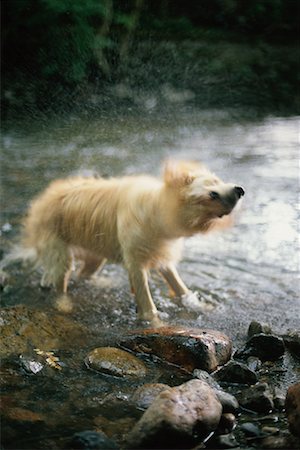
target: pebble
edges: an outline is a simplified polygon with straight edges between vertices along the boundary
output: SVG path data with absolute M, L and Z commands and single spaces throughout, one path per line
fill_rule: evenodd
M 289 351 L 298 357 L 300 357 L 300 332 L 294 331 L 290 331 L 288 334 L 283 336 L 283 339 L 285 344 Z
M 246 359 L 250 356 L 254 356 L 257 357 L 263 361 L 273 361 L 279 358 L 284 354 L 285 348 L 283 339 L 274 335 L 261 333 L 252 336 L 246 343 L 245 347 L 235 353 L 234 357 L 238 359 Z
M 299 450 L 300 446 L 300 441 L 298 440 L 294 440 L 296 439 L 291 436 L 268 436 L 261 440 L 261 447 L 264 448 L 274 450 L 278 449 L 283 450 L 293 450 L 291 449 Z
M 258 322 L 254 320 L 254 321 L 251 322 L 248 329 L 248 333 L 247 333 L 249 338 L 253 336 L 254 335 L 263 333 L 266 334 L 270 334 L 273 332 L 268 324 Z
M 238 400 L 241 406 L 253 411 L 261 413 L 266 413 L 274 409 L 273 397 L 269 387 L 267 383 L 257 383 L 257 384 L 237 394 Z
M 201 441 L 213 431 L 217 429 L 221 417 L 222 407 L 213 390 L 207 383 L 199 380 L 193 379 L 179 386 L 167 390 L 159 394 L 134 427 L 127 437 L 127 448 L 137 449 L 154 448 L 172 449 L 177 448 L 185 449 L 194 447 L 197 443 Z
M 87 430 L 80 432 L 74 434 L 71 440 L 68 445 L 68 448 L 72 449 L 95 450 L 117 450 L 118 448 L 116 444 L 103 433 L 94 431 Z
M 256 383 L 258 379 L 256 373 L 251 370 L 248 366 L 242 363 L 232 360 L 231 360 L 217 371 L 213 373 L 214 378 L 219 381 L 232 383 L 251 384 Z
M 246 436 L 251 437 L 258 437 L 261 435 L 261 431 L 259 427 L 255 424 L 251 422 L 246 422 L 242 424 L 241 423 L 240 430 L 242 430 Z
M 131 397 L 131 401 L 137 408 L 145 410 L 151 405 L 156 397 L 163 391 L 170 388 L 167 384 L 159 383 L 146 383 L 138 388 Z
M 221 390 L 221 388 L 219 384 L 217 382 L 209 373 L 204 370 L 199 369 L 195 369 L 193 372 L 193 376 L 196 378 L 206 382 L 213 388 L 219 390 Z
M 125 377 L 129 376 L 142 377 L 146 376 L 146 367 L 142 361 L 130 353 L 120 349 L 112 347 L 99 347 L 89 353 L 85 360 L 87 367 L 96 371 L 118 377 Z
M 217 431 L 218 433 L 223 435 L 228 434 L 235 428 L 236 424 L 236 418 L 234 414 L 230 413 L 223 413 L 220 420 Z
M 40 372 L 44 367 L 44 365 L 38 361 L 34 360 L 32 357 L 24 355 L 20 355 L 20 358 L 19 356 L 21 366 L 25 371 L 26 373 L 31 374 L 36 374 Z
M 120 342 L 120 347 L 131 350 L 137 353 L 143 353 L 155 355 L 161 358 L 165 361 L 179 366 L 192 373 L 194 369 L 202 369 L 210 373 L 219 366 L 224 364 L 230 359 L 232 350 L 232 344 L 230 339 L 224 334 L 214 330 L 194 329 L 180 327 L 166 326 L 168 327 L 155 328 L 135 331 L 122 338 Z
M 223 435 L 213 436 L 206 444 L 206 448 L 221 449 L 231 448 L 235 448 L 239 447 L 239 444 L 233 434 L 225 434 L 227 435 Z
M 223 413 L 235 413 L 239 407 L 239 404 L 236 398 L 232 395 L 222 390 L 219 390 L 215 389 L 214 391 L 218 399 L 222 405 L 223 411 Z
M 255 372 L 259 370 L 261 368 L 262 364 L 262 363 L 260 359 L 254 356 L 249 356 L 251 357 L 247 358 L 247 365 L 249 369 Z
M 282 390 L 277 387 L 274 387 L 273 390 L 273 399 L 276 410 L 281 411 L 285 408 L 285 394 Z

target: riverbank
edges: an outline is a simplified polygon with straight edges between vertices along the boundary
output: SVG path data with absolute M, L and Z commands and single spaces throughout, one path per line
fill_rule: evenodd
M 29 72 L 10 78 L 4 79 L 2 96 L 3 118 L 13 120 L 24 115 L 34 118 L 41 114 L 78 112 L 105 113 L 120 109 L 156 113 L 169 105 L 176 107 L 185 104 L 201 109 L 214 108 L 218 109 L 243 107 L 276 114 L 297 114 L 300 110 L 299 81 L 299 49 L 297 44 L 272 44 L 257 40 L 253 42 L 221 39 L 207 33 L 200 39 L 161 39 L 155 36 L 137 42 L 129 57 L 126 65 L 113 70 L 106 77 L 98 67 L 91 77 L 74 86 L 38 78 Z

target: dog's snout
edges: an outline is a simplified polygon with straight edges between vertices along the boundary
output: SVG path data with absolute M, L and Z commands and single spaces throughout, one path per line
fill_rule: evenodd
M 238 196 L 236 197 L 241 198 L 243 195 L 244 197 L 245 192 L 243 188 L 240 186 L 235 186 L 234 189 L 234 193 Z

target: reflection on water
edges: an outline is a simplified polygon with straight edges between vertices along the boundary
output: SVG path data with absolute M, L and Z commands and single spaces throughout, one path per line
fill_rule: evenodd
M 200 293 L 213 308 L 208 308 L 207 315 L 200 316 L 193 312 L 184 311 L 181 304 L 166 299 L 167 292 L 159 279 L 154 278 L 152 289 L 160 310 L 173 321 L 186 320 L 212 326 L 220 326 L 230 334 L 239 333 L 252 316 L 273 323 L 275 327 L 299 328 L 300 309 L 295 278 L 299 265 L 297 222 L 300 213 L 297 208 L 298 176 L 298 140 L 299 118 L 267 118 L 259 120 L 244 120 L 223 112 L 209 112 L 189 111 L 160 117 L 147 116 L 131 117 L 121 116 L 116 119 L 90 119 L 74 117 L 53 123 L 41 124 L 5 131 L 2 140 L 2 181 L 5 194 L 2 198 L 2 234 L 6 242 L 15 234 L 28 201 L 52 179 L 80 172 L 85 174 L 98 173 L 105 176 L 146 172 L 158 175 L 161 161 L 170 156 L 187 159 L 200 159 L 225 180 L 235 182 L 244 186 L 246 194 L 237 217 L 237 223 L 235 227 L 220 234 L 193 237 L 186 242 L 184 257 L 179 270 L 185 282 Z M 114 297 L 115 309 L 106 311 L 114 316 L 116 311 L 124 311 L 124 295 L 128 288 L 127 276 L 120 267 L 111 266 L 105 268 L 98 283 L 84 285 L 89 289 L 86 295 L 96 296 L 95 290 L 102 289 L 104 299 Z M 113 290 L 110 285 L 109 278 L 114 286 Z M 224 322 L 224 309 L 227 317 Z

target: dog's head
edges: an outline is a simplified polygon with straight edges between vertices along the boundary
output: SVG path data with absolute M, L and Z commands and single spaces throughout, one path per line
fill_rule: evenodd
M 187 234 L 193 234 L 199 232 L 205 232 L 215 226 L 222 225 L 227 225 L 230 221 L 228 217 L 240 199 L 244 194 L 244 190 L 241 186 L 230 183 L 225 183 L 212 173 L 203 165 L 197 162 L 173 161 L 167 161 L 164 168 L 164 181 L 166 186 L 178 199 L 178 219 L 181 226 L 185 229 Z

